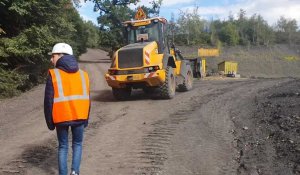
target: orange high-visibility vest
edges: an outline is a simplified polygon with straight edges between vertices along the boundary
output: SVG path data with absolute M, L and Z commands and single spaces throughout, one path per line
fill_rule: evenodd
M 87 73 L 81 70 L 80 70 L 75 73 L 68 73 L 63 71 L 59 69 L 50 69 L 49 71 L 51 75 L 54 89 L 54 100 L 52 114 L 54 124 L 58 123 L 70 121 L 81 120 L 85 120 L 88 118 L 89 106 L 90 105 L 89 98 L 89 78 Z

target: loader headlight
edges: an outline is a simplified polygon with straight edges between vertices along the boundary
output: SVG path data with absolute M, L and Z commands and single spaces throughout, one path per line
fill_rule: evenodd
M 148 67 L 148 71 L 150 72 L 154 72 L 158 70 L 159 70 L 159 66 L 150 66 L 152 67 Z
M 108 74 L 112 75 L 116 75 L 117 74 L 117 70 L 116 70 L 110 69 L 112 70 L 108 70 Z

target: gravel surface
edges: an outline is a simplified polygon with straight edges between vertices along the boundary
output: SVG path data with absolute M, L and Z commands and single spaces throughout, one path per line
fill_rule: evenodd
M 119 102 L 113 98 L 110 87 L 105 82 L 104 75 L 111 62 L 104 51 L 88 49 L 88 53 L 81 56 L 80 67 L 89 73 L 91 81 L 91 89 L 92 107 L 89 125 L 85 132 L 81 174 L 96 175 L 152 175 L 156 174 L 171 175 L 176 175 L 263 174 L 299 174 L 299 79 L 285 78 L 254 79 L 213 77 L 194 81 L 194 88 L 190 91 L 176 94 L 175 98 L 170 100 L 160 100 L 147 95 L 138 90 L 134 91 L 130 100 Z M 50 175 L 57 174 L 57 148 L 56 133 L 47 130 L 43 114 L 43 105 L 44 85 L 41 85 L 17 97 L 0 101 L 0 175 L 7 175 L 17 174 L 24 175 Z

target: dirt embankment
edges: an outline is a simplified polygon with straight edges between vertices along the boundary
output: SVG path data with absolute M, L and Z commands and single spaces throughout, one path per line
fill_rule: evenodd
M 263 77 L 266 78 L 291 77 L 300 77 L 300 46 L 294 46 L 290 47 L 287 45 L 276 45 L 268 47 L 262 46 L 240 47 L 241 46 L 231 47 L 226 47 L 222 48 L 220 57 L 207 58 L 207 67 L 208 71 L 213 72 L 217 72 L 217 66 L 219 62 L 226 61 L 234 61 L 238 62 L 238 72 L 242 77 L 255 78 Z M 198 47 L 178 47 L 182 52 L 184 56 L 197 57 L 197 51 Z
M 274 175 L 276 174 L 280 175 L 299 174 L 300 172 L 300 108 L 300 79 L 293 79 L 288 82 L 280 84 L 261 90 L 255 95 L 249 99 L 248 104 L 246 101 L 237 105 L 235 109 L 231 111 L 232 119 L 235 125 L 236 129 L 234 132 L 237 142 L 237 148 L 240 153 L 240 157 L 236 160 L 239 162 L 238 173 L 243 175 L 252 174 Z

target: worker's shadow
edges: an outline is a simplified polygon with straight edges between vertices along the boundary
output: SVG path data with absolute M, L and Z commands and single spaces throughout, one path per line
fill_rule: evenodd
M 54 174 L 58 171 L 57 168 L 57 144 L 55 140 L 51 139 L 48 140 L 41 144 L 27 145 L 21 155 L 20 160 L 22 161 L 18 162 L 19 166 L 20 167 L 24 167 L 24 169 L 29 168 L 29 169 L 33 167 L 39 169 L 43 171 L 47 174 Z

